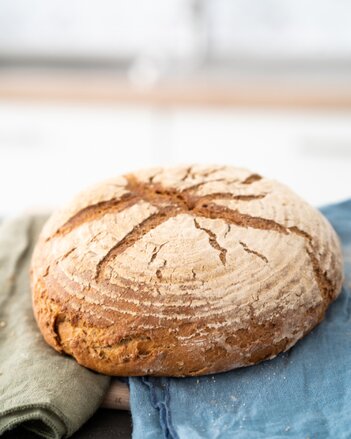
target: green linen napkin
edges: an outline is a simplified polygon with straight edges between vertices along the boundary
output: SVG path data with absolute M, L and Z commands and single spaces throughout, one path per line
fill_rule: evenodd
M 73 434 L 98 408 L 109 385 L 109 378 L 95 373 L 78 365 L 72 358 L 58 354 L 44 342 L 34 319 L 31 304 L 31 295 L 29 283 L 29 267 L 32 250 L 45 218 L 29 216 L 7 221 L 0 225 L 0 435 L 9 429 L 16 427 L 28 429 L 45 438 L 66 438 Z

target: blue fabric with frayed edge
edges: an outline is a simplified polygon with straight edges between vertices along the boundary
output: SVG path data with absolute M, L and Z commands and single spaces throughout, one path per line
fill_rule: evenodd
M 351 275 L 351 200 L 344 202 L 321 209 L 336 230 L 342 242 L 345 262 L 345 280 L 343 290 L 338 299 L 331 305 L 323 322 L 289 351 L 280 355 L 276 359 L 251 367 L 234 370 L 226 373 L 195 378 L 129 378 L 133 424 L 133 439 L 268 439 L 288 438 L 295 439 L 309 438 L 314 439 L 334 438 L 343 439 L 351 438 L 351 295 L 350 291 Z

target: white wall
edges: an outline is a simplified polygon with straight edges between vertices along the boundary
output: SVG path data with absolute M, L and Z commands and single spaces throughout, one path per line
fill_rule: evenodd
M 79 190 L 94 182 L 124 172 L 148 166 L 198 162 L 228 164 L 247 167 L 255 171 L 287 183 L 311 203 L 318 205 L 351 197 L 351 112 L 304 112 L 225 109 L 200 109 L 192 108 L 160 109 L 149 107 L 138 107 L 98 106 L 92 107 L 0 102 L 0 216 L 17 213 L 32 208 L 53 208 L 63 203 Z
M 236 59 L 241 57 L 262 58 L 268 57 L 289 58 L 316 58 L 351 57 L 351 28 L 350 23 L 351 5 L 348 0 L 169 0 L 49 0 L 2 0 L 0 8 L 0 54 L 21 55 L 40 55 L 49 57 L 77 55 L 97 57 L 104 56 L 118 57 L 148 55 L 152 54 L 162 58 L 180 57 L 185 58 L 203 50 L 207 40 L 212 55 Z

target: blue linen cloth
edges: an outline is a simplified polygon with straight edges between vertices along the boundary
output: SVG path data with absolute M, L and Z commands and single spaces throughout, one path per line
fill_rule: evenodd
M 351 200 L 321 209 L 336 230 L 342 242 L 345 261 L 345 281 L 341 295 L 330 307 L 323 322 L 289 351 L 280 355 L 275 359 L 250 367 L 238 369 L 225 373 L 195 378 L 158 378 L 146 377 L 129 379 L 133 425 L 133 439 L 268 439 L 280 438 L 299 439 L 351 438 L 351 298 L 350 294 L 351 278 Z

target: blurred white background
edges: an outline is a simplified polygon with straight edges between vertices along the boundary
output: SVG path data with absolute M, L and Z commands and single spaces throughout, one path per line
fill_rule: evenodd
M 351 2 L 324 0 L 221 0 L 165 1 L 60 0 L 44 1 L 2 0 L 0 8 L 0 216 L 12 215 L 28 210 L 47 210 L 59 206 L 81 189 L 99 180 L 147 166 L 202 162 L 241 166 L 286 183 L 315 206 L 351 197 L 351 47 Z

